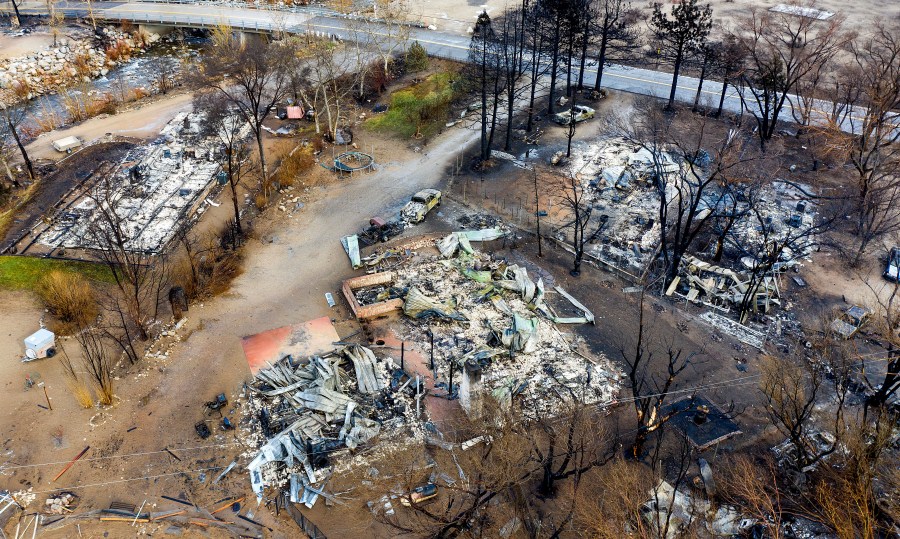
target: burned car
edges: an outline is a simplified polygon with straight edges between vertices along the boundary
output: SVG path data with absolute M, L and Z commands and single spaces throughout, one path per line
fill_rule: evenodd
M 402 218 L 411 223 L 419 223 L 423 221 L 430 210 L 441 203 L 441 191 L 434 189 L 423 189 L 412 196 L 411 200 L 406 205 L 401 212 Z

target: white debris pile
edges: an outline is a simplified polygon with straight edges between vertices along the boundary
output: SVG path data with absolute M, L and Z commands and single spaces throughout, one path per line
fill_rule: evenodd
M 72 512 L 73 506 L 77 503 L 77 499 L 75 495 L 71 493 L 62 493 L 57 496 L 48 498 L 45 502 L 45 513 L 60 515 Z
M 817 242 L 816 225 L 817 209 L 811 198 L 817 196 L 811 186 L 789 184 L 782 181 L 777 181 L 751 194 L 752 202 L 746 197 L 733 202 L 726 199 L 723 210 L 731 211 L 740 216 L 729 231 L 727 249 L 735 258 L 739 258 L 744 269 L 752 269 L 758 255 L 766 249 L 769 244 L 777 242 L 786 246 L 775 269 L 779 272 L 798 264 L 800 258 L 809 258 Z
M 653 154 L 639 145 L 620 138 L 604 138 L 594 143 L 578 147 L 570 163 L 569 172 L 581 181 L 585 194 L 594 210 L 586 233 L 591 234 L 601 226 L 600 234 L 586 248 L 587 254 L 604 262 L 633 273 L 641 271 L 652 259 L 660 243 L 660 226 L 657 219 L 660 200 L 655 181 L 656 177 Z M 677 171 L 679 167 L 670 155 L 662 152 L 661 157 L 663 173 Z
M 680 274 L 667 286 L 666 295 L 675 295 L 696 303 L 701 303 L 725 312 L 734 307 L 747 309 L 752 312 L 768 313 L 776 306 L 783 306 L 779 274 L 791 269 L 799 269 L 800 259 L 809 257 L 818 240 L 815 227 L 816 209 L 808 199 L 810 188 L 777 182 L 771 187 L 766 187 L 751 193 L 739 192 L 736 197 L 711 195 L 719 201 L 708 204 L 705 209 L 731 215 L 733 220 L 723 241 L 721 262 L 715 264 L 687 254 L 682 258 Z M 776 244 L 782 249 L 777 259 L 766 251 Z M 712 241 L 710 257 L 719 248 L 718 242 Z
M 699 495 L 686 493 L 676 489 L 666 481 L 661 481 L 656 488 L 651 490 L 649 499 L 642 508 L 642 513 L 647 523 L 657 533 L 661 535 L 660 523 L 667 523 L 666 538 L 674 539 L 683 535 L 693 523 L 701 523 L 714 537 L 729 537 L 740 536 L 748 532 L 756 523 L 755 519 L 745 517 L 733 507 L 726 505 L 715 506 Z
M 92 189 L 66 213 L 66 218 L 55 222 L 51 231 L 41 236 L 40 242 L 51 247 L 77 247 L 100 248 L 90 231 L 92 226 L 101 226 L 102 220 L 98 213 L 98 203 L 103 205 L 105 211 L 114 211 L 127 238 L 126 246 L 135 250 L 157 252 L 163 248 L 182 224 L 195 213 L 202 213 L 206 198 L 221 171 L 217 159 L 223 148 L 217 137 L 206 137 L 201 134 L 202 113 L 181 113 L 175 116 L 162 130 L 160 138 L 151 144 L 130 153 L 111 175 L 110 181 L 98 181 Z M 243 129 L 249 134 L 249 125 Z
M 317 485 L 333 471 L 333 463 L 376 438 L 423 438 L 417 426 L 407 428 L 416 422 L 410 385 L 401 382 L 405 376 L 395 366 L 392 358 L 378 358 L 370 349 L 357 345 L 351 345 L 321 357 L 312 357 L 297 361 L 288 355 L 257 374 L 246 396 L 245 417 L 251 418 L 244 433 L 244 442 L 254 448 L 252 461 L 248 465 L 254 492 L 261 498 L 266 486 L 289 487 L 292 501 L 312 506 L 319 495 L 323 495 L 323 485 Z
M 547 395 L 577 398 L 589 403 L 613 401 L 619 388 L 620 371 L 605 357 L 587 358 L 579 354 L 555 324 L 593 322 L 593 314 L 558 286 L 555 292 L 570 312 L 560 313 L 547 302 L 550 292 L 544 290 L 543 280 L 531 281 L 525 268 L 505 262 L 474 250 L 464 242 L 460 243 L 460 232 L 438 241 L 438 248 L 448 257 L 457 252 L 444 247 L 454 245 L 460 250 L 456 258 L 418 257 L 394 270 L 396 276 L 395 287 L 409 289 L 403 311 L 411 320 L 407 328 L 411 340 L 428 341 L 427 331 L 434 333 L 436 379 L 445 381 L 436 384 L 454 394 L 459 382 L 460 370 L 467 361 L 475 361 L 482 367 L 484 390 L 492 393 L 501 403 L 508 404 L 515 398 L 527 410 L 550 410 L 555 399 L 546 399 Z M 449 389 L 449 364 L 453 365 L 458 377 Z

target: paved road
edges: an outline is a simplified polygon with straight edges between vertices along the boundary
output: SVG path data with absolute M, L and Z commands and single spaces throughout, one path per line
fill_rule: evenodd
M 353 23 L 351 18 L 318 8 L 296 8 L 292 11 L 271 11 L 214 3 L 176 3 L 145 1 L 94 2 L 94 17 L 114 21 L 126 20 L 141 23 L 208 28 L 223 25 L 252 32 L 269 32 L 277 30 L 300 34 L 310 33 L 322 36 L 334 36 L 343 40 L 383 38 L 388 35 L 385 28 L 377 23 L 365 24 Z M 603 87 L 637 94 L 667 98 L 671 87 L 672 77 L 671 73 L 612 64 L 604 68 Z M 419 41 L 431 55 L 459 61 L 467 60 L 470 37 L 422 28 L 412 28 L 411 38 Z M 698 83 L 697 78 L 680 76 L 675 98 L 680 102 L 693 103 Z M 720 81 L 706 80 L 700 98 L 704 102 L 717 107 L 722 89 Z M 56 3 L 58 8 L 70 15 L 87 15 L 87 3 L 67 0 Z M 741 100 L 735 89 L 729 85 L 723 107 L 730 112 L 741 112 Z M 21 3 L 20 12 L 28 14 L 46 14 L 46 4 L 34 0 Z M 590 66 L 585 69 L 585 83 L 592 86 L 596 77 L 596 67 Z M 792 115 L 790 101 L 781 114 L 780 120 L 790 120 Z M 0 12 L 11 9 L 8 4 L 3 4 Z M 823 104 L 818 110 L 828 110 L 831 105 Z M 354 26 L 365 29 L 354 31 L 349 29 Z

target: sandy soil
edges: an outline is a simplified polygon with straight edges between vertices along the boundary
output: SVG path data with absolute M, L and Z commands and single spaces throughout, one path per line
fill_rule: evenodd
M 851 2 L 839 0 L 817 0 L 817 9 L 842 14 L 846 17 L 847 29 L 862 31 L 871 26 L 872 22 L 876 20 L 884 21 L 895 20 L 900 16 L 900 5 L 895 2 L 882 2 L 874 0 L 859 0 Z M 716 24 L 733 27 L 741 17 L 747 13 L 753 7 L 760 9 L 768 9 L 780 3 L 789 4 L 789 0 L 710 0 L 710 4 L 713 9 L 713 14 Z
M 410 16 L 423 22 L 428 25 L 434 25 L 440 31 L 464 34 L 472 27 L 477 17 L 482 11 L 486 11 L 492 17 L 499 15 L 510 5 L 518 5 L 518 2 L 502 0 L 410 0 L 408 3 Z
M 22 36 L 12 36 L 0 34 L 0 59 L 14 58 L 27 55 L 33 52 L 45 49 L 54 43 L 52 34 L 40 32 L 42 33 L 33 33 Z
M 161 128 L 179 112 L 191 109 L 191 93 L 181 93 L 158 99 L 146 104 L 140 104 L 131 109 L 112 116 L 98 116 L 75 126 L 43 134 L 27 146 L 32 159 L 46 159 L 57 160 L 65 155 L 52 148 L 52 141 L 69 136 L 76 136 L 84 140 L 88 144 L 108 134 L 147 139 L 157 136 Z

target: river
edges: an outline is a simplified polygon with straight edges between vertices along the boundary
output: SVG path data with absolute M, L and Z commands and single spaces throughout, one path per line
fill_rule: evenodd
M 162 68 L 168 70 L 170 81 L 179 81 L 186 67 L 190 67 L 199 56 L 201 48 L 209 41 L 206 36 L 198 34 L 191 34 L 170 42 L 163 42 L 156 44 L 147 51 L 112 69 L 106 75 L 88 83 L 87 92 L 91 95 L 111 94 L 118 100 L 121 95 L 130 93 L 135 89 L 142 89 L 149 94 L 154 87 L 157 62 L 162 62 Z M 29 113 L 22 130 L 29 140 L 49 125 L 60 128 L 73 122 L 66 110 L 65 102 L 67 98 L 58 92 L 36 98 L 29 105 Z M 84 89 L 71 86 L 67 91 L 70 98 L 80 99 L 83 95 Z

